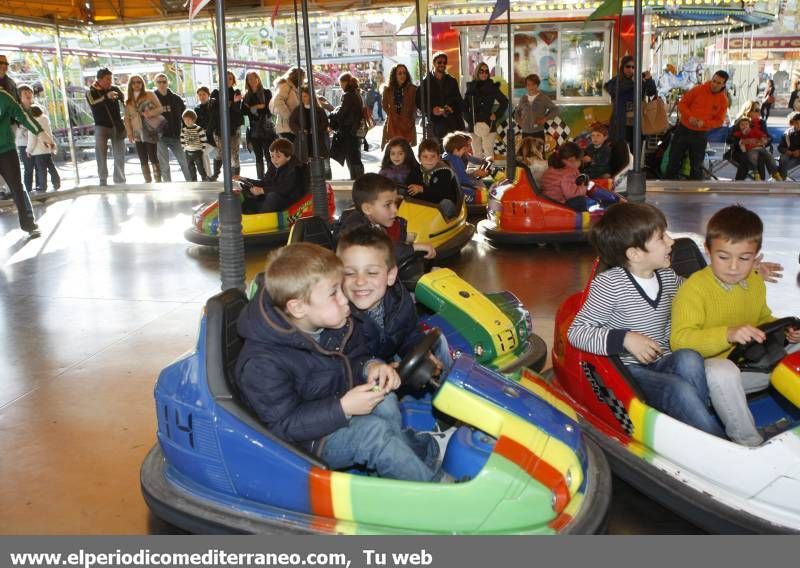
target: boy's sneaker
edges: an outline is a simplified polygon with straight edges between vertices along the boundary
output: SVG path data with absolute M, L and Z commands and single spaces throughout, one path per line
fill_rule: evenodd
M 439 448 L 439 453 L 437 461 L 439 466 L 444 459 L 445 453 L 450 439 L 457 429 L 455 425 L 443 431 L 437 429 L 437 430 L 425 432 L 431 436 L 437 444 Z
M 776 181 L 784 181 L 784 179 L 780 172 L 777 171 L 772 174 L 772 178 Z
M 753 176 L 754 181 L 760 181 L 761 179 L 761 177 L 759 173 L 754 173 Z

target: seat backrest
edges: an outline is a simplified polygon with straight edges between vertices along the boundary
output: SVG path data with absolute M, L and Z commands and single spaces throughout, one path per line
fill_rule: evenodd
M 691 238 L 685 237 L 675 239 L 671 254 L 671 266 L 676 273 L 682 277 L 687 278 L 695 272 L 705 267 L 707 264 L 698 246 Z
M 239 315 L 247 304 L 247 299 L 243 292 L 237 289 L 230 289 L 214 296 L 207 301 L 206 308 L 206 370 L 210 390 L 215 399 L 230 399 L 238 395 L 238 390 L 235 384 L 233 372 L 236 361 L 244 341 L 238 335 L 236 326 Z
M 314 216 L 298 219 L 292 227 L 287 244 L 293 244 L 303 242 L 317 244 L 330 250 L 335 250 L 335 244 L 328 222 L 318 217 Z

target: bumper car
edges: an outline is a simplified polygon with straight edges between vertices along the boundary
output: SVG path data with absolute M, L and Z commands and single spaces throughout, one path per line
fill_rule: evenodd
M 602 209 L 591 212 L 577 212 L 543 195 L 527 167 L 517 167 L 514 179 L 498 183 L 491 189 L 486 219 L 478 223 L 478 230 L 491 244 L 521 244 L 544 243 L 580 242 L 586 241 L 589 228 L 603 215 Z
M 242 213 L 242 232 L 245 246 L 269 246 L 286 244 L 291 228 L 298 219 L 313 216 L 313 205 L 311 193 L 309 193 L 284 211 L 265 213 Z M 219 202 L 215 201 L 199 206 L 195 211 L 192 218 L 192 226 L 184 231 L 184 236 L 189 242 L 199 245 L 215 247 L 219 247 Z M 335 203 L 333 190 L 330 184 L 326 184 L 329 219 L 333 216 L 335 209 Z M 242 201 L 244 196 L 239 191 Z
M 247 301 L 241 292 L 230 290 L 210 299 L 202 318 L 196 349 L 162 371 L 155 388 L 158 442 L 143 461 L 140 478 L 143 495 L 152 512 L 166 521 L 191 532 L 296 534 L 509 533 L 542 534 L 592 533 L 603 527 L 610 496 L 610 476 L 602 452 L 583 438 L 570 408 L 553 404 L 533 390 L 481 366 L 467 356 L 459 358 L 445 381 L 433 390 L 432 407 L 461 425 L 449 442 L 442 465 L 456 483 L 424 483 L 385 479 L 353 472 L 332 471 L 317 458 L 273 436 L 238 398 L 230 373 L 241 345 L 235 330 L 236 318 Z M 426 351 L 414 352 L 414 366 L 427 361 Z
M 746 447 L 698 430 L 650 407 L 637 383 L 618 359 L 595 355 L 572 348 L 567 339 L 567 331 L 583 302 L 583 293 L 569 298 L 557 312 L 553 355 L 553 386 L 565 395 L 564 401 L 576 410 L 584 433 L 604 450 L 616 474 L 644 493 L 705 530 L 722 533 L 800 533 L 800 373 L 800 353 L 789 354 L 776 364 L 775 350 L 768 349 L 767 358 L 761 345 L 734 350 L 730 357 L 744 368 L 769 369 L 772 365 L 771 387 L 748 398 L 748 404 L 758 427 L 766 441 L 759 447 Z M 781 358 L 783 328 L 788 325 L 800 325 L 800 319 L 785 318 L 764 329 L 774 336 L 781 335 Z
M 468 212 L 463 193 L 460 192 L 459 201 L 456 205 L 458 213 L 452 218 L 446 219 L 435 204 L 410 197 L 404 197 L 398 211 L 398 215 L 408 220 L 408 232 L 416 234 L 416 241 L 432 243 L 437 252 L 437 261 L 457 255 L 472 238 L 475 233 L 475 227 L 467 222 Z
M 431 271 L 420 278 L 414 290 L 416 300 L 422 311 L 421 321 L 424 327 L 441 329 L 445 335 L 451 350 L 457 354 L 466 353 L 483 365 L 504 373 L 512 372 L 524 367 L 540 371 L 546 362 L 547 348 L 542 338 L 533 333 L 533 322 L 529 312 L 514 294 L 508 291 L 485 294 L 477 290 L 451 270 L 442 268 Z

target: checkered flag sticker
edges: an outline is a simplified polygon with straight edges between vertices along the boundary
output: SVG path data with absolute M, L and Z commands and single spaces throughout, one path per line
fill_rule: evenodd
M 549 122 L 545 124 L 545 132 L 553 138 L 557 146 L 569 141 L 571 137 L 571 131 L 567 123 L 563 121 L 560 117 L 556 116 Z
M 508 122 L 505 120 L 498 123 L 496 129 L 497 136 L 494 143 L 494 151 L 495 155 L 506 156 L 506 135 L 508 127 Z M 521 135 L 521 131 L 517 123 L 514 123 L 514 129 L 515 141 L 518 141 Z
M 584 375 L 589 383 L 598 400 L 608 406 L 616 419 L 629 436 L 633 436 L 634 426 L 623 403 L 616 397 L 613 391 L 607 388 L 593 366 L 582 360 L 581 365 Z

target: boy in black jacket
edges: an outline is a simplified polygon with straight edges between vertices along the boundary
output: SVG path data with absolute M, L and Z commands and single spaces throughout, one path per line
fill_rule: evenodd
M 408 195 L 414 198 L 436 204 L 445 219 L 450 219 L 458 215 L 457 203 L 459 202 L 460 188 L 458 180 L 452 169 L 440 158 L 439 144 L 432 139 L 422 140 L 418 148 L 420 167 L 409 174 L 408 181 Z
M 351 304 L 352 317 L 364 328 L 364 334 L 369 340 L 369 352 L 387 362 L 397 357 L 403 357 L 424 338 L 412 296 L 397 279 L 398 269 L 391 240 L 384 231 L 370 226 L 358 226 L 342 234 L 337 246 L 337 253 L 344 265 L 343 291 Z M 440 370 L 453 365 L 446 339 L 442 335 L 434 350 L 434 360 Z
M 244 398 L 275 435 L 317 454 L 334 470 L 363 465 L 384 477 L 417 481 L 431 481 L 436 476 L 432 467 L 438 455 L 438 447 L 431 437 L 410 437 L 401 429 L 400 414 L 393 391 L 400 386 L 400 380 L 393 367 L 364 355 L 364 343 L 349 315 L 348 303 L 342 292 L 342 262 L 330 251 L 308 242 L 283 247 L 269 256 L 265 270 L 264 286 L 258 295 L 243 311 L 238 322 L 238 332 L 246 340 L 235 366 L 235 379 Z
M 270 146 L 270 160 L 267 171 L 261 180 L 250 179 L 235 175 L 232 179 L 236 181 L 242 180 L 251 185 L 245 190 L 244 194 L 247 199 L 243 204 L 243 213 L 265 213 L 286 210 L 307 192 L 308 188 L 303 186 L 303 182 L 298 163 L 293 159 L 294 149 L 291 142 L 282 138 L 274 141 Z

